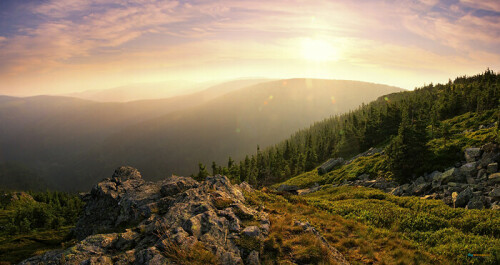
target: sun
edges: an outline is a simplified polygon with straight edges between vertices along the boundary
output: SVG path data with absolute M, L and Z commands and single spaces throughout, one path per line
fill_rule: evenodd
M 335 61 L 339 59 L 338 50 L 328 42 L 324 40 L 318 39 L 307 38 L 302 41 L 301 46 L 302 54 L 303 58 L 309 61 L 321 62 L 330 61 Z

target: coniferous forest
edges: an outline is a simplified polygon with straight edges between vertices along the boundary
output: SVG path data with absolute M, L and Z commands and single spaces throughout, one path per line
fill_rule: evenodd
M 337 115 L 316 123 L 305 129 L 298 131 L 286 140 L 269 148 L 261 149 L 257 145 L 257 152 L 237 163 L 230 156 L 226 165 L 219 165 L 212 163 L 210 173 L 227 175 L 236 182 L 244 181 L 256 186 L 263 186 L 281 182 L 295 176 L 313 169 L 328 159 L 334 157 L 349 158 L 372 147 L 385 147 L 388 157 L 388 176 L 402 182 L 408 182 L 426 171 L 449 166 L 458 158 L 454 155 L 460 147 L 452 145 L 445 145 L 446 149 L 438 154 L 429 151 L 426 147 L 426 143 L 433 138 L 448 137 L 449 124 L 443 121 L 468 112 L 480 114 L 488 111 L 499 120 L 500 90 L 500 75 L 488 69 L 484 73 L 472 76 L 462 76 L 450 81 L 446 84 L 430 84 L 412 91 L 389 94 L 346 114 Z M 210 174 L 205 165 L 199 164 L 199 173 L 193 176 L 200 180 Z

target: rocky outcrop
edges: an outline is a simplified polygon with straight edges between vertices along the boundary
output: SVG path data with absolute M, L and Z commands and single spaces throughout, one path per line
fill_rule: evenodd
M 500 148 L 497 144 L 489 143 L 477 148 L 469 148 L 465 149 L 464 154 L 465 161 L 459 163 L 454 167 L 448 169 L 443 172 L 435 171 L 420 177 L 411 183 L 400 185 L 395 182 L 388 181 L 382 178 L 374 179 L 369 179 L 368 175 L 364 174 L 357 177 L 357 179 L 349 181 L 345 181 L 339 185 L 365 186 L 379 189 L 397 196 L 418 196 L 424 199 L 441 199 L 447 204 L 453 207 L 463 207 L 469 209 L 481 209 L 485 208 L 496 209 L 500 209 L 500 172 L 498 172 L 498 164 L 500 157 Z
M 20 264 L 175 264 L 175 259 L 171 256 L 201 244 L 205 250 L 211 252 L 220 264 L 258 264 L 259 251 L 254 249 L 248 250 L 238 244 L 240 238 L 251 237 L 261 241 L 268 235 L 270 223 L 266 213 L 255 210 L 247 205 L 240 186 L 231 184 L 228 178 L 220 175 L 209 177 L 204 182 L 198 182 L 190 178 L 173 176 L 158 182 L 149 182 L 144 180 L 136 169 L 129 167 L 119 167 L 111 178 L 105 179 L 94 186 L 90 193 L 83 195 L 86 204 L 73 232 L 80 241 L 74 246 L 64 250 L 54 251 L 24 261 Z M 251 189 L 248 185 L 244 185 L 244 189 Z
M 319 166 L 317 170 L 318 170 L 318 174 L 322 175 L 327 173 L 331 171 L 336 167 L 344 164 L 344 160 L 341 156 L 340 158 L 334 158 L 330 159 L 326 162 Z

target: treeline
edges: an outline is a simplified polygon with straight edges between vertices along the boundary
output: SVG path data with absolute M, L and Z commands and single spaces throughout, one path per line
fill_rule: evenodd
M 429 85 L 410 91 L 390 94 L 346 114 L 338 115 L 314 124 L 307 129 L 299 131 L 283 142 L 261 151 L 258 146 L 256 154 L 248 156 L 238 163 L 229 158 L 226 165 L 217 165 L 214 161 L 211 166 L 212 174 L 224 174 L 236 182 L 246 181 L 254 186 L 267 185 L 283 181 L 291 177 L 313 169 L 321 163 L 332 157 L 341 157 L 348 158 L 375 146 L 388 146 L 386 150 L 389 160 L 389 166 L 395 178 L 404 183 L 428 168 L 424 164 L 432 158 L 426 149 L 425 144 L 431 138 L 446 136 L 448 128 L 442 121 L 467 112 L 481 112 L 498 108 L 500 104 L 500 75 L 488 69 L 484 73 L 470 77 L 465 76 L 450 80 L 447 84 Z M 205 165 L 199 164 L 199 171 L 195 178 L 203 180 L 209 173 Z
M 83 206 L 83 203 L 77 195 L 63 192 L 50 191 L 44 192 L 28 192 L 6 193 L 2 195 L 2 200 L 0 205 L 0 209 L 6 217 L 6 220 L 1 224 L 4 232 L 11 235 L 23 233 L 28 233 L 34 230 L 47 229 L 57 229 L 63 226 L 67 226 L 74 225 Z

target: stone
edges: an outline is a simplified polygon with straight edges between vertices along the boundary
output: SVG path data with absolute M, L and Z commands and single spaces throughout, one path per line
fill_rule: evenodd
M 161 187 L 160 192 L 163 196 L 172 196 L 189 189 L 194 187 L 199 184 L 193 179 L 189 177 L 185 177 L 171 176 L 171 177 L 164 181 Z
M 433 187 L 443 185 L 441 184 L 446 184 L 451 181 L 456 181 L 459 174 L 459 173 L 458 169 L 454 168 L 450 168 L 452 169 L 447 170 L 434 178 L 433 183 Z
M 425 182 L 423 183 L 418 185 L 413 188 L 413 193 L 417 195 L 423 194 L 425 192 L 431 187 L 431 184 L 429 183 L 425 183 Z
M 474 162 L 480 157 L 481 153 L 481 149 L 479 148 L 466 148 L 464 152 L 465 156 L 467 162 Z
M 467 178 L 466 176 L 466 180 L 468 184 L 475 184 L 476 182 L 474 178 L 468 176 Z
M 318 174 L 321 175 L 325 174 L 331 171 L 336 167 L 340 165 L 343 165 L 345 161 L 343 161 L 345 160 L 341 157 L 337 158 L 334 158 L 330 159 L 326 162 L 319 166 L 317 170 L 318 170 Z
M 247 192 L 251 192 L 252 190 L 252 188 L 250 184 L 249 185 L 246 181 L 242 181 L 244 182 L 240 183 L 240 185 L 239 185 L 241 189 Z
M 425 183 L 425 181 L 424 177 L 421 176 L 417 178 L 414 182 L 415 185 L 419 185 Z
M 487 173 L 491 174 L 497 172 L 498 170 L 498 163 L 494 162 L 496 163 L 492 163 L 488 164 L 487 169 Z
M 249 237 L 258 237 L 260 234 L 260 229 L 256 226 L 250 226 L 243 229 L 242 234 Z
M 73 231 L 79 241 L 70 249 L 48 252 L 21 262 L 21 264 L 165 264 L 171 263 L 162 253 L 174 247 L 189 249 L 194 243 L 201 243 L 219 259 L 222 264 L 243 264 L 243 254 L 248 262 L 248 252 L 239 249 L 237 241 L 241 234 L 255 236 L 257 240 L 264 240 L 271 228 L 266 212 L 256 210 L 246 203 L 240 186 L 231 184 L 228 178 L 220 175 L 207 177 L 205 181 L 199 183 L 191 178 L 173 176 L 157 182 L 145 181 L 136 169 L 129 167 L 119 167 L 111 178 L 106 178 L 94 186 L 90 192 L 84 196 L 86 205 Z M 251 220 L 261 220 L 260 227 L 248 227 L 241 231 L 242 219 Z M 223 198 L 232 203 L 228 206 L 220 210 L 213 202 L 215 198 Z M 258 250 L 253 256 L 259 258 Z
M 454 200 L 454 203 L 455 207 L 465 207 L 469 201 L 473 196 L 472 190 L 469 188 L 466 189 L 458 194 Z
M 425 177 L 426 181 L 431 182 L 433 181 L 435 177 L 441 174 L 441 172 L 437 171 L 435 171 Z
M 475 176 L 477 175 L 477 168 L 476 170 L 477 163 L 475 162 L 471 162 L 463 165 L 459 168 L 459 172 L 462 177 L 463 175 L 463 179 L 476 177 Z
M 492 183 L 500 183 L 500 171 L 499 173 L 495 173 L 488 176 L 488 181 Z
M 493 198 L 498 200 L 499 198 L 500 200 L 500 189 L 498 186 L 497 188 L 493 188 L 488 194 L 490 197 L 494 197 Z
M 315 187 L 304 189 L 297 190 L 297 194 L 300 195 L 306 195 L 317 191 L 321 189 L 321 186 L 317 186 Z
M 476 197 L 475 195 L 468 203 L 466 207 L 466 209 L 483 209 L 484 207 L 484 205 L 482 201 L 481 197 Z
M 390 191 L 390 194 L 394 195 L 399 196 L 403 195 L 408 189 L 408 187 L 411 185 L 407 184 L 403 184 L 405 185 L 401 185 L 396 187 Z

